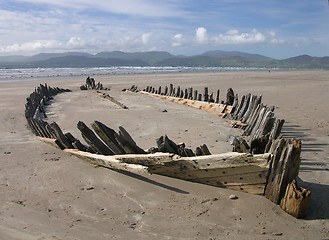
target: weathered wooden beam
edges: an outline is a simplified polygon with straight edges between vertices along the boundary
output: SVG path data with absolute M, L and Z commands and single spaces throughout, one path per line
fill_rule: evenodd
M 285 194 L 280 203 L 280 207 L 285 211 L 291 215 L 297 218 L 303 218 L 306 216 L 310 199 L 311 195 L 310 191 L 304 188 L 300 187 L 297 186 L 296 180 L 293 180 L 292 182 L 288 184 L 286 190 Z
M 217 91 L 215 103 L 220 103 L 220 90 L 218 89 Z
M 228 88 L 227 91 L 226 98 L 226 102 L 224 102 L 228 105 L 233 105 L 234 99 L 234 92 L 232 88 Z
M 204 102 L 208 102 L 209 95 L 208 92 L 208 87 L 205 87 L 204 90 L 203 100 Z
M 145 153 L 145 151 L 136 144 L 136 143 L 127 131 L 121 126 L 119 128 L 119 133 L 117 137 L 117 139 L 121 146 L 126 150 L 124 147 L 128 147 L 129 148 L 133 151 L 132 153 L 146 154 Z
M 108 94 L 104 94 L 103 96 L 104 98 L 109 100 L 123 109 L 128 109 L 128 107 L 122 103 L 117 100 L 113 97 Z
M 164 94 L 162 94 L 166 96 L 168 93 L 168 86 L 165 86 Z
M 117 133 L 112 129 L 108 127 L 104 124 L 98 121 L 94 121 L 91 125 L 93 129 L 96 133 L 103 141 L 103 142 L 109 146 L 114 153 L 115 154 L 125 154 L 126 152 L 124 150 L 117 141 L 116 139 Z
M 280 204 L 281 199 L 283 198 L 287 188 L 288 184 L 292 182 L 298 175 L 300 162 L 301 145 L 301 141 L 296 139 L 290 140 L 292 139 L 278 139 L 274 145 L 275 149 L 272 148 L 273 157 L 271 161 L 270 170 L 268 180 L 265 191 L 265 195 L 268 199 L 277 204 Z
M 194 90 L 194 93 L 193 100 L 197 100 L 198 96 L 198 90 Z
M 214 113 L 220 116 L 224 116 L 226 112 L 227 113 L 230 113 L 232 106 L 228 106 L 224 104 L 208 103 L 208 102 L 185 99 L 178 98 L 167 96 L 156 95 L 148 93 L 142 91 L 141 93 L 146 94 L 163 99 L 165 99 L 181 104 L 199 109 L 205 111 Z
M 77 125 L 77 126 L 80 131 L 82 136 L 86 142 L 88 144 L 93 148 L 99 153 L 105 155 L 114 155 L 114 152 L 99 139 L 92 130 L 87 127 L 82 121 L 79 121 Z
M 175 97 L 180 97 L 181 90 L 179 85 L 177 88 L 177 93 L 176 91 Z
M 57 140 L 66 148 L 74 148 L 71 143 L 66 137 L 59 126 L 56 122 L 51 122 L 53 123 L 49 124 L 51 129 L 52 134 L 55 135 Z

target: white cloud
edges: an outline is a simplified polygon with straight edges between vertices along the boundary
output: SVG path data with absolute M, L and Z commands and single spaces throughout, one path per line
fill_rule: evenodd
M 204 27 L 200 27 L 196 29 L 196 33 L 195 38 L 196 36 L 196 41 L 201 44 L 206 44 L 208 42 L 208 38 L 207 29 L 204 28 Z
M 273 44 L 284 44 L 286 41 L 282 39 L 278 39 L 276 36 L 276 33 L 274 31 L 270 31 L 268 34 L 270 39 L 269 42 Z
M 185 41 L 185 40 L 182 34 L 176 34 L 172 39 L 172 45 L 173 47 L 177 47 L 183 45 Z
M 5 47 L 0 47 L 0 52 L 5 53 L 10 53 L 29 52 L 35 52 L 47 50 L 55 50 L 58 48 L 62 48 L 63 46 L 63 44 L 55 40 L 50 40 L 46 41 L 44 40 L 40 40 L 38 41 L 28 42 L 21 44 L 13 43 L 15 44 L 4 46 Z
M 141 38 L 142 44 L 146 45 L 150 43 L 151 39 L 151 35 L 153 34 L 150 33 L 146 33 L 142 34 Z
M 227 34 L 222 34 L 212 39 L 218 44 L 249 44 L 264 43 L 266 40 L 266 36 L 256 30 L 255 29 L 250 32 L 247 32 L 241 33 L 237 30 L 233 29 L 235 30 L 230 30 L 225 33 Z
M 64 8 L 68 8 L 80 10 L 96 9 L 98 10 L 121 14 L 133 15 L 137 16 L 154 17 L 158 18 L 161 17 L 183 17 L 188 14 L 182 11 L 177 7 L 177 3 L 172 3 L 169 1 L 163 1 L 160 3 L 155 1 L 149 0 L 119 0 L 121 1 L 113 0 L 95 0 L 91 1 L 87 0 L 16 0 L 16 2 L 22 2 L 34 4 L 38 4 L 51 5 Z

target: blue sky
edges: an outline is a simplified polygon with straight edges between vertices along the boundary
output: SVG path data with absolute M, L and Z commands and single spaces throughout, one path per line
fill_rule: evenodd
M 213 50 L 241 51 L 260 54 L 279 59 L 305 54 L 313 56 L 329 56 L 329 0 L 207 0 L 74 0 L 0 0 L 0 55 L 30 55 L 42 52 L 60 52 L 75 51 L 93 53 L 118 50 L 127 52 L 148 51 L 167 51 L 173 54 L 195 55 L 206 51 Z

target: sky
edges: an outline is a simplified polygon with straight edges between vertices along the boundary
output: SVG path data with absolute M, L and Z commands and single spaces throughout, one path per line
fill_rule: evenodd
M 31 55 L 43 52 L 85 52 L 93 54 L 104 51 L 142 52 L 147 51 L 167 51 L 175 55 L 196 55 L 210 50 L 240 51 L 260 54 L 277 59 L 281 59 L 306 54 L 320 57 L 329 55 L 329 0 L 195 0 L 0 0 L 0 56 L 13 55 Z

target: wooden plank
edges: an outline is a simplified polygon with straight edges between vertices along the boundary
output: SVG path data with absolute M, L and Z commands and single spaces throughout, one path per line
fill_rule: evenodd
M 141 91 L 141 93 L 153 96 L 159 98 L 167 100 L 181 104 L 199 109 L 205 111 L 210 112 L 216 114 L 220 116 L 224 116 L 226 112 L 227 113 L 230 113 L 232 109 L 232 106 L 228 106 L 224 104 L 208 103 L 209 102 L 191 100 L 187 99 L 175 98 L 176 97 L 157 95 L 153 94 L 145 92 L 146 91 Z
M 98 121 L 94 121 L 91 125 L 93 129 L 96 133 L 103 141 L 103 142 L 109 146 L 114 153 L 115 154 L 125 154 L 126 152 L 124 150 L 117 141 L 116 138 L 117 133 L 112 129 L 108 127 L 104 124 Z
M 209 155 L 197 157 L 180 157 L 174 154 L 166 153 L 144 154 L 131 154 L 107 156 L 79 151 L 75 149 L 65 149 L 65 151 L 74 155 L 82 158 L 93 164 L 117 170 L 123 170 L 140 174 L 148 172 L 167 176 L 195 182 L 247 192 L 254 194 L 263 194 L 263 190 L 266 182 L 268 169 L 268 160 L 272 154 L 253 155 L 249 154 L 231 152 L 223 154 Z M 48 142 L 53 140 L 39 138 Z
M 296 180 L 293 180 L 292 182 L 288 184 L 285 194 L 280 203 L 280 207 L 285 211 L 291 215 L 297 218 L 303 218 L 306 216 L 310 199 L 311 195 L 310 191 L 304 188 L 300 187 L 297 186 Z
M 176 144 L 174 144 L 174 145 L 169 142 L 169 138 L 165 135 L 160 137 L 156 140 L 156 141 L 159 153 L 160 152 L 167 153 L 171 153 L 178 154 L 178 148 Z
M 86 142 L 88 144 L 93 148 L 99 153 L 105 155 L 114 155 L 114 152 L 99 139 L 92 130 L 87 127 L 82 121 L 79 121 L 77 125 L 77 126 L 80 131 L 82 135 L 82 136 Z
M 117 139 L 121 146 L 122 147 L 126 150 L 126 148 L 130 149 L 132 150 L 128 153 L 134 153 L 145 154 L 145 151 L 136 144 L 136 143 L 126 130 L 121 126 L 119 128 L 119 133 L 117 137 Z
M 106 95 L 103 95 L 104 98 L 109 100 L 123 109 L 128 109 L 128 107 L 114 98 L 108 94 L 104 94 Z
M 53 123 L 49 124 L 51 128 L 52 132 L 56 137 L 56 138 L 61 144 L 67 148 L 71 148 L 70 149 L 74 148 L 71 143 L 66 137 L 59 126 L 56 122 L 51 122 Z
M 205 87 L 204 89 L 203 100 L 204 102 L 208 102 L 209 95 L 208 94 L 208 87 Z
M 243 95 L 240 101 L 240 104 L 238 104 L 238 108 L 236 109 L 235 110 L 233 114 L 232 115 L 233 119 L 237 120 L 237 117 L 239 113 L 240 112 L 242 107 L 243 107 L 245 101 L 246 95 Z
M 232 88 L 228 88 L 227 91 L 226 98 L 226 102 L 224 102 L 228 105 L 233 105 L 234 101 L 234 96 L 235 98 L 234 92 Z
M 236 118 L 236 120 L 242 120 L 244 115 L 246 112 L 249 106 L 251 97 L 251 94 L 248 94 L 245 99 L 243 103 L 242 107 Z
M 298 176 L 300 161 L 301 145 L 301 141 L 296 139 L 277 139 L 278 143 L 277 143 L 273 153 L 273 158 L 271 162 L 268 181 L 265 191 L 265 196 L 274 203 L 279 204 L 285 193 L 288 185 L 290 183 Z

